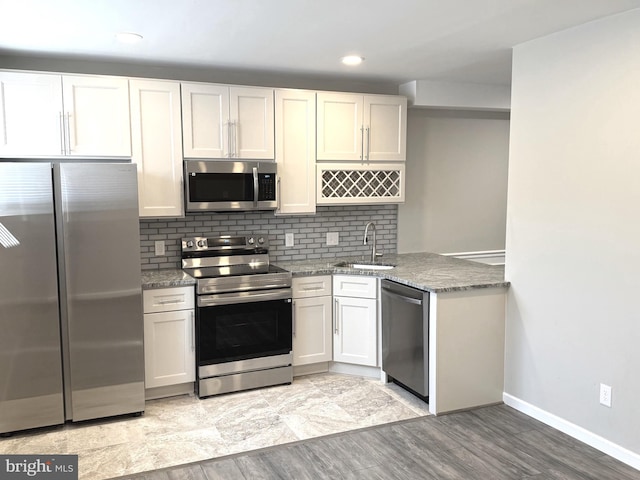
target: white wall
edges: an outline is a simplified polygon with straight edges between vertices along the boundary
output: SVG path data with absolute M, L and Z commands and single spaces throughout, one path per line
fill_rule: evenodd
M 507 113 L 440 110 L 409 108 L 408 126 L 406 176 L 406 202 L 398 208 L 398 253 L 423 251 L 446 253 L 504 249 L 505 233 L 507 172 L 509 136 L 509 122 Z
M 637 302 L 640 283 L 640 10 L 634 10 L 523 44 L 514 48 L 507 221 L 506 277 L 512 284 L 508 295 L 505 390 L 507 395 L 587 431 L 586 435 L 608 440 L 627 452 L 640 464 L 640 310 Z M 613 386 L 612 409 L 599 405 L 599 383 Z

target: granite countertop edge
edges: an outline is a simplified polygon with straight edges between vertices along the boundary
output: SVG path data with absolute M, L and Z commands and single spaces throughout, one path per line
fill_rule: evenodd
M 167 268 L 169 269 L 149 270 L 142 271 L 142 286 L 143 290 L 162 288 L 167 288 L 185 286 L 193 286 L 197 283 L 195 279 L 178 268 Z
M 277 262 L 276 265 L 291 272 L 293 277 L 316 275 L 327 275 L 338 274 L 371 276 L 389 280 L 432 293 L 440 293 L 492 288 L 506 288 L 510 286 L 509 282 L 504 280 L 504 265 L 491 265 L 425 252 L 426 253 L 394 254 L 380 259 L 378 263 L 397 265 L 392 270 L 367 270 L 348 267 L 336 267 L 335 263 L 344 262 L 350 263 L 367 262 L 361 257 L 338 257 L 334 259 L 323 259 Z M 195 285 L 196 280 L 178 268 L 173 269 L 149 270 L 142 271 L 142 289 L 166 288 Z

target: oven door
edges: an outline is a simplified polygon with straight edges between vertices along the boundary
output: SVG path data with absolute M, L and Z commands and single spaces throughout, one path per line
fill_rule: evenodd
M 196 314 L 196 353 L 200 378 L 234 371 L 238 368 L 230 368 L 229 363 L 267 357 L 276 357 L 280 355 L 290 355 L 292 350 L 292 313 L 291 288 L 283 289 L 198 296 L 198 306 Z

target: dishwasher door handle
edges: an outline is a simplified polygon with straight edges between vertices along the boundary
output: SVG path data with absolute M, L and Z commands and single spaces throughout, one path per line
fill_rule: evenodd
M 405 302 L 417 305 L 422 305 L 422 300 L 409 297 L 402 295 L 401 295 L 390 290 L 382 287 L 382 291 L 386 294 Z

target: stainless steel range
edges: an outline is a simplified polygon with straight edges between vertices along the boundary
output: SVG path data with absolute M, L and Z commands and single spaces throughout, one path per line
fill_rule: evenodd
M 196 350 L 197 372 L 196 391 L 200 398 L 218 394 L 292 382 L 292 304 L 291 273 L 269 264 L 268 236 L 256 234 L 251 236 L 217 236 L 182 238 L 182 269 L 197 279 L 196 290 L 197 297 L 196 320 Z

